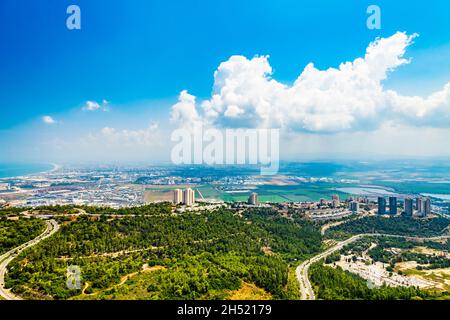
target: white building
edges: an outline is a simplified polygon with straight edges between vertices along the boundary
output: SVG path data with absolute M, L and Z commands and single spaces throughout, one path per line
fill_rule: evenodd
M 183 195 L 183 204 L 189 206 L 191 206 L 195 204 L 195 191 L 190 188 L 188 188 L 184 190 Z
M 181 189 L 175 189 L 173 192 L 173 203 L 175 204 L 179 204 L 183 202 L 183 193 Z
M 0 183 L 0 190 L 2 191 L 9 190 L 10 188 L 9 184 L 7 183 Z
M 332 195 L 332 200 L 333 202 L 336 201 L 338 205 L 340 202 L 340 200 L 339 195 L 335 194 Z

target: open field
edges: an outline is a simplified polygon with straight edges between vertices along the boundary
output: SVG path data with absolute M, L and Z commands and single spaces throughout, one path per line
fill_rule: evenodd
M 145 196 L 146 202 L 157 201 L 169 201 L 173 198 L 171 191 L 178 188 L 190 187 L 201 192 L 204 198 L 221 200 L 229 202 L 245 202 L 253 191 L 257 193 L 261 202 L 273 202 L 277 203 L 286 202 L 313 201 L 317 201 L 322 198 L 331 199 L 332 194 L 337 194 L 344 199 L 348 195 L 335 189 L 343 185 L 327 183 L 289 184 L 277 184 L 272 185 L 247 185 L 237 186 L 232 190 L 227 190 L 222 185 L 196 185 L 176 186 L 172 185 L 158 186 L 147 186 L 145 189 Z M 197 192 L 195 197 L 200 198 Z
M 161 273 L 166 272 L 166 268 L 160 266 L 156 266 L 144 269 L 140 272 L 136 272 L 122 277 L 120 283 L 109 288 L 97 291 L 89 294 L 85 293 L 70 299 L 73 300 L 101 300 L 105 299 L 110 300 L 154 300 L 159 298 L 158 293 L 151 291 Z M 241 288 L 234 290 L 220 290 L 213 292 L 211 296 L 203 297 L 206 299 L 218 299 L 241 300 L 272 300 L 271 294 L 251 283 L 242 282 Z M 83 291 L 90 287 L 86 284 Z
M 416 270 L 417 263 L 413 262 L 409 262 L 407 263 L 399 263 L 395 265 L 395 270 L 401 270 L 404 274 L 408 276 L 412 276 L 418 278 L 428 281 L 432 281 L 435 285 L 434 286 L 435 289 L 443 291 L 450 291 L 450 268 L 441 269 L 423 270 Z
M 104 299 L 119 300 L 126 300 L 149 299 L 155 298 L 148 290 L 149 286 L 155 281 L 155 277 L 159 272 L 163 272 L 166 268 L 159 266 L 148 267 L 144 265 L 141 271 L 132 273 L 121 277 L 121 279 L 119 283 L 108 288 L 91 292 L 89 283 L 85 283 L 81 295 L 73 297 L 70 300 L 100 300 Z
M 411 250 L 411 252 L 419 253 L 423 254 L 432 255 L 442 256 L 445 257 L 450 258 L 450 253 L 446 252 L 447 251 L 438 250 L 426 247 L 420 246 L 421 247 L 416 247 Z
M 270 300 L 272 299 L 272 295 L 268 293 L 263 289 L 257 287 L 256 285 L 244 282 L 241 287 L 241 288 L 235 291 L 231 292 L 227 298 L 230 300 Z

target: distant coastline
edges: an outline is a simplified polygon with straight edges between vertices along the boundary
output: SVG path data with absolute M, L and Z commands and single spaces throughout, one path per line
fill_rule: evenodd
M 51 166 L 52 164 L 53 168 L 51 170 L 43 172 L 44 173 L 50 172 L 54 172 L 60 169 L 62 167 L 59 165 L 54 163 L 50 163 Z
M 25 176 L 40 174 L 57 171 L 61 167 L 58 165 L 53 163 L 27 164 L 22 164 L 0 163 L 0 179 L 10 179 Z

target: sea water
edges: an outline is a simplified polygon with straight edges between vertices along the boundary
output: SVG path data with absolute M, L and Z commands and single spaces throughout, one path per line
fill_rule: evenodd
M 0 178 L 14 177 L 21 176 L 29 175 L 43 172 L 50 171 L 54 166 L 50 164 L 27 164 L 23 163 L 19 164 L 7 163 L 0 163 Z

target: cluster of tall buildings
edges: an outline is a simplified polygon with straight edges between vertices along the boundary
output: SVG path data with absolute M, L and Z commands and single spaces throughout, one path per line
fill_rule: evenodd
M 418 197 L 415 200 L 416 203 L 414 207 L 413 203 L 413 199 L 409 198 L 405 198 L 405 214 L 408 216 L 413 216 L 414 214 L 414 209 L 416 210 L 416 214 L 419 216 L 424 217 L 428 216 L 431 212 L 431 200 L 428 198 L 425 199 Z
M 397 197 L 389 197 L 389 204 L 387 207 L 387 203 L 385 198 L 383 197 L 378 197 L 378 214 L 383 215 L 384 215 L 388 213 L 391 215 L 396 215 L 398 211 L 397 206 L 398 204 Z M 389 211 L 386 210 L 388 209 Z
M 189 206 L 191 206 L 195 204 L 195 191 L 190 188 L 188 188 L 184 190 L 179 189 L 175 189 L 173 192 L 173 203 L 176 204 L 183 204 Z
M 418 216 L 425 217 L 431 213 L 431 201 L 429 198 L 425 199 L 418 197 L 416 200 L 416 204 L 414 207 L 414 200 L 411 198 L 406 198 L 404 201 L 404 211 L 406 216 L 413 216 L 415 212 Z M 389 197 L 389 206 L 387 207 L 386 199 L 383 197 L 378 197 L 378 214 L 383 215 L 388 213 L 391 215 L 397 215 L 398 205 L 397 197 Z M 387 213 L 387 208 L 390 210 Z

